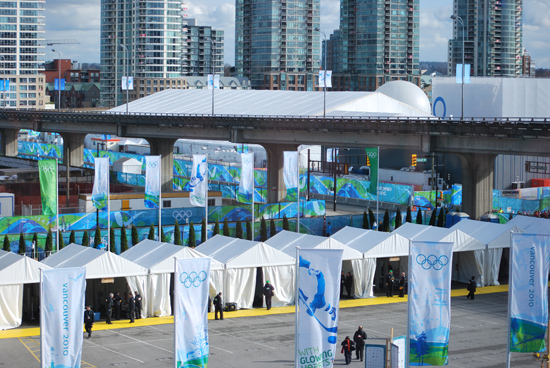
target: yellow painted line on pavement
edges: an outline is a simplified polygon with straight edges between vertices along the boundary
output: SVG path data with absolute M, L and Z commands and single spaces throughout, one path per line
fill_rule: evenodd
M 32 339 L 23 337 L 22 339 L 21 337 L 17 339 L 21 340 L 20 341 L 35 358 L 39 363 L 41 362 L 40 357 L 40 347 L 41 347 L 39 339 Z M 81 368 L 97 368 L 97 367 L 91 364 L 84 361 L 81 361 Z

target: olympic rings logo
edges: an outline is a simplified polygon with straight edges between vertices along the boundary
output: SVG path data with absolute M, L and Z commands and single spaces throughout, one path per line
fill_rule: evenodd
M 201 283 L 205 281 L 207 277 L 207 275 L 205 271 L 201 271 L 198 273 L 194 271 L 190 272 L 192 273 L 183 272 L 181 273 L 179 278 L 181 283 L 187 288 L 194 287 L 199 287 Z
M 367 156 L 370 158 L 376 158 L 378 155 L 378 153 L 376 152 L 367 152 Z
M 190 218 L 192 215 L 193 214 L 191 210 L 183 210 L 179 211 L 174 211 L 172 215 L 175 219 L 179 222 L 186 219 Z
M 149 161 L 148 159 L 147 163 L 147 167 L 150 168 L 156 168 L 158 166 L 158 162 L 156 161 Z
M 40 166 L 40 171 L 42 171 L 44 173 L 54 173 L 56 172 L 56 168 L 53 166 Z
M 247 157 L 245 158 L 244 156 L 242 159 L 242 163 L 247 164 L 251 163 L 251 159 Z
M 423 269 L 428 270 L 433 267 L 435 271 L 436 270 L 440 270 L 449 263 L 449 258 L 444 255 L 438 257 L 434 255 L 430 255 L 427 257 L 423 254 L 419 254 L 416 258 L 416 262 L 421 265 Z

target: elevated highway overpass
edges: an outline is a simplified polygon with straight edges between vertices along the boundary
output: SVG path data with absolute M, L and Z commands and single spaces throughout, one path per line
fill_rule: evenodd
M 105 134 L 148 139 L 153 154 L 162 156 L 162 174 L 163 190 L 171 190 L 173 153 L 173 145 L 177 139 L 225 140 L 237 143 L 260 144 L 266 149 L 268 160 L 268 201 L 278 201 L 279 187 L 284 187 L 282 176 L 283 151 L 294 150 L 300 145 L 326 145 L 342 147 L 364 147 L 397 148 L 436 153 L 452 153 L 460 157 L 463 169 L 463 210 L 473 218 L 478 218 L 492 208 L 493 166 L 495 157 L 500 154 L 519 155 L 550 156 L 550 119 L 462 119 L 371 117 L 321 117 L 206 115 L 160 114 L 140 113 L 89 113 L 1 110 L 0 114 L 1 154 L 8 156 L 17 156 L 17 136 L 20 129 L 60 133 L 64 140 L 64 155 L 72 166 L 83 166 L 84 137 L 88 134 Z

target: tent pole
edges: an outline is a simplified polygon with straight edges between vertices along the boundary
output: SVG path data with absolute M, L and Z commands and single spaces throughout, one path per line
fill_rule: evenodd
M 299 320 L 298 316 L 299 306 L 299 265 L 300 251 L 300 247 L 296 247 L 296 252 L 295 275 L 295 358 L 294 356 L 295 362 L 295 368 L 299 368 L 299 363 L 296 359 L 298 355 L 298 342 Z

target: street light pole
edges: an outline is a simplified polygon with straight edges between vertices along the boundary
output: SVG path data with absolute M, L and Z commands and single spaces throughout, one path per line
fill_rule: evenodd
M 326 60 L 327 56 L 327 51 L 326 36 L 325 32 L 318 27 L 314 29 L 319 32 L 323 35 L 325 48 L 324 49 L 324 63 L 323 68 L 324 74 L 323 83 L 323 90 L 324 94 L 323 95 L 324 99 L 323 110 L 323 118 L 326 118 L 326 74 L 327 64 Z
M 464 24 L 463 19 L 459 16 L 455 15 L 451 15 L 450 19 L 456 20 L 461 24 L 462 36 L 462 70 L 461 91 L 461 117 L 463 120 L 464 116 L 464 94 L 465 72 L 465 45 Z
M 52 49 L 52 52 L 54 52 L 58 54 L 58 97 L 58 112 L 60 111 L 61 103 L 61 61 L 60 52 L 55 50 L 56 49 Z
M 214 42 L 211 36 L 209 39 L 209 40 L 211 44 L 211 63 L 212 83 L 212 116 L 214 116 L 214 100 L 215 78 L 214 59 Z
M 125 59 L 126 67 L 126 114 L 128 114 L 129 93 L 129 63 L 128 50 L 127 46 L 121 43 L 120 45 L 124 48 L 125 52 L 124 61 Z

